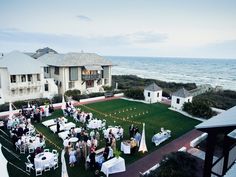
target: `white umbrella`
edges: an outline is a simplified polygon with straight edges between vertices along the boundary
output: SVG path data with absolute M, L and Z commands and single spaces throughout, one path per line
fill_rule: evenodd
M 143 123 L 143 127 L 142 136 L 140 144 L 139 149 L 138 151 L 142 151 L 143 153 L 149 150 L 147 150 L 147 149 L 145 137 L 145 123 Z
M 12 119 L 13 115 L 13 111 L 12 104 L 10 101 L 9 106 L 9 119 Z
M 61 108 L 62 110 L 66 109 L 66 104 L 65 99 L 63 94 L 62 96 L 62 104 Z

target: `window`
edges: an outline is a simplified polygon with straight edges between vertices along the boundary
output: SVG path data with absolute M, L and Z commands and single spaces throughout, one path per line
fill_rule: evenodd
M 11 75 L 10 78 L 11 79 L 11 83 L 16 83 L 16 75 Z
M 157 97 L 159 97 L 159 92 L 157 92 Z
M 23 89 L 19 89 L 20 94 L 24 93 L 23 92 Z
M 89 88 L 94 87 L 94 81 L 90 80 L 88 81 L 86 81 L 86 88 Z
M 41 74 L 37 74 L 37 81 L 40 81 L 41 80 L 40 75 Z
M 45 83 L 44 88 L 45 91 L 49 91 L 49 87 L 47 83 L 46 85 Z
M 32 74 L 28 74 L 27 77 L 28 82 L 32 82 Z
M 27 92 L 29 95 L 30 92 L 30 88 L 27 88 Z
M 12 95 L 16 94 L 15 93 L 15 90 L 11 90 Z
M 59 67 L 54 67 L 54 73 L 55 75 L 59 75 Z
M 72 81 L 77 81 L 78 79 L 78 67 L 70 67 L 69 70 L 69 80 Z
M 21 82 L 26 82 L 26 75 L 21 75 Z
M 74 88 L 75 87 L 75 83 L 74 82 L 70 82 L 68 83 L 69 85 L 69 89 Z
M 177 105 L 178 104 L 180 103 L 180 99 L 178 97 L 176 100 Z
M 45 73 L 49 73 L 49 67 L 44 67 L 44 71 Z
M 150 92 L 148 92 L 148 97 L 150 97 Z

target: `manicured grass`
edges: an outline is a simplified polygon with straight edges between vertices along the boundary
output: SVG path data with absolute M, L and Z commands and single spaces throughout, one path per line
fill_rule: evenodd
M 167 143 L 173 140 L 187 132 L 193 129 L 199 122 L 195 120 L 191 119 L 180 114 L 169 110 L 167 105 L 159 104 L 145 104 L 137 102 L 133 102 L 121 99 L 117 99 L 119 100 L 114 100 L 103 102 L 94 103 L 80 106 L 81 109 L 86 112 L 93 112 L 94 117 L 107 120 L 107 126 L 109 125 L 113 126 L 118 125 L 122 126 L 124 129 L 124 139 L 129 139 L 129 134 L 128 130 L 129 126 L 132 123 L 139 128 L 141 134 L 142 130 L 142 123 L 145 123 L 146 142 L 148 150 L 148 153 L 137 152 L 133 155 L 128 155 L 120 154 L 124 159 L 125 157 L 126 165 L 130 164 L 149 153 L 157 149 Z M 89 170 L 85 170 L 85 164 L 84 160 L 78 162 L 75 166 L 71 168 L 67 165 L 68 172 L 70 177 L 85 177 L 93 176 L 93 172 Z M 151 138 L 155 133 L 159 132 L 161 127 L 171 130 L 171 138 L 167 141 L 157 147 L 151 142 Z M 62 148 L 62 141 L 57 135 L 52 133 L 49 128 L 46 127 L 41 124 L 36 123 L 34 124 L 38 131 L 42 132 L 49 140 L 61 148 Z M 60 177 L 61 165 L 59 169 L 54 172 L 49 172 L 44 176 L 49 176 Z M 12 167 L 8 166 L 11 172 L 9 177 L 15 177 L 19 176 L 20 172 L 16 170 L 14 171 Z M 56 110 L 53 115 L 43 120 L 51 119 L 62 115 L 62 110 Z M 100 139 L 103 140 L 99 142 L 99 148 L 104 147 L 103 135 L 100 131 Z M 16 163 L 25 170 L 24 162 L 26 161 L 24 156 L 22 162 Z M 120 148 L 120 141 L 117 141 L 117 148 Z M 73 122 L 73 118 L 68 117 L 69 121 Z M 46 146 L 51 146 L 54 148 L 48 141 Z M 76 123 L 78 127 L 83 125 L 80 123 Z M 66 155 L 66 160 L 68 165 L 68 156 Z M 22 177 L 28 176 L 23 174 L 22 174 Z M 13 159 L 8 159 L 11 161 Z

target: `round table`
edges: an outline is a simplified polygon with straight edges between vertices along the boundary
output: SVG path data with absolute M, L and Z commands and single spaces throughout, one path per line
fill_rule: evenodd
M 78 141 L 78 138 L 77 137 L 73 137 L 69 139 L 69 142 L 74 143 Z
M 44 152 L 37 154 L 34 159 L 34 161 L 35 169 L 39 168 L 44 169 L 44 165 L 47 164 L 51 167 L 53 166 L 54 162 L 54 154 L 50 152 Z
M 91 120 L 87 126 L 88 128 L 93 129 L 97 129 L 101 127 L 102 127 L 102 122 L 103 121 L 99 120 L 94 119 L 96 120 Z

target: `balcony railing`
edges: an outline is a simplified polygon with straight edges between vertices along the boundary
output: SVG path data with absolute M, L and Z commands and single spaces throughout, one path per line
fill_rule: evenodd
M 101 78 L 101 74 L 94 74 L 88 75 L 90 74 L 86 75 L 88 74 L 82 74 L 82 80 L 86 80 L 84 81 L 91 80 L 97 80 Z

